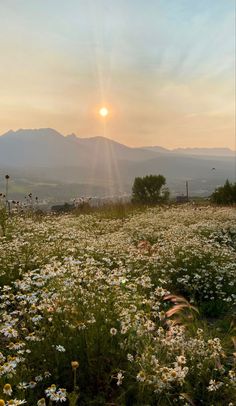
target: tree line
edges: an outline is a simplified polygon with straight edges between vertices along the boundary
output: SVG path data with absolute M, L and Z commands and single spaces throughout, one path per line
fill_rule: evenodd
M 168 189 L 166 186 L 166 178 L 162 175 L 149 175 L 142 177 L 136 177 L 133 184 L 132 191 L 132 202 L 140 204 L 148 204 L 153 205 L 162 203 L 166 203 L 169 199 L 170 194 Z M 212 203 L 226 205 L 236 204 L 236 183 L 230 183 L 229 180 L 226 180 L 225 184 L 214 191 L 210 198 Z

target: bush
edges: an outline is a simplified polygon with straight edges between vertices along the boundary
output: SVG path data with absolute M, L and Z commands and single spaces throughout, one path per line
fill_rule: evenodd
M 224 185 L 216 189 L 214 193 L 212 194 L 211 199 L 213 203 L 220 204 L 224 204 L 228 205 L 236 203 L 236 183 L 231 183 L 227 180 Z

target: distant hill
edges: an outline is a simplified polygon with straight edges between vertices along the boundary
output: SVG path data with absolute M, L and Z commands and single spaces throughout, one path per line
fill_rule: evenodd
M 0 189 L 4 188 L 4 173 L 8 172 L 11 176 L 11 189 L 12 196 L 21 196 L 33 190 L 37 194 L 43 197 L 56 196 L 70 197 L 81 195 L 130 193 L 133 180 L 136 176 L 142 176 L 152 173 L 160 173 L 164 175 L 173 193 L 181 193 L 184 189 L 185 180 L 190 180 L 190 191 L 197 195 L 208 195 L 219 184 L 223 183 L 228 177 L 231 181 L 235 179 L 235 153 L 227 148 L 223 149 L 190 148 L 170 150 L 157 146 L 152 147 L 132 148 L 103 137 L 80 138 L 74 134 L 64 136 L 51 128 L 45 129 L 9 131 L 0 137 Z
M 174 153 L 185 154 L 189 155 L 208 156 L 235 156 L 235 152 L 228 148 L 178 148 L 173 150 Z
M 146 147 L 142 147 L 150 151 L 162 153 L 167 154 L 191 155 L 202 156 L 226 156 L 224 157 L 231 156 L 231 157 L 235 156 L 235 152 L 228 148 L 178 148 L 170 150 L 167 149 L 159 146 L 150 146 Z

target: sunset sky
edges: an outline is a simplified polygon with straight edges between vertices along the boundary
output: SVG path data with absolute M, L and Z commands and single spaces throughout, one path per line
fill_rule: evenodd
M 107 121 L 106 136 L 131 146 L 158 145 L 170 148 L 179 147 L 229 147 L 235 150 L 235 85 L 234 81 L 235 51 L 234 37 L 235 25 L 235 0 L 39 0 L 0 0 L 0 130 L 1 134 L 10 129 L 52 127 L 66 135 L 73 132 L 82 137 L 103 135 L 103 120 Z M 97 113 L 103 105 L 111 111 L 106 119 L 99 117 Z

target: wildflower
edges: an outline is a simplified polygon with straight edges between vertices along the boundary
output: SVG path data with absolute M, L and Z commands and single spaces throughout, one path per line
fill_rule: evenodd
M 127 357 L 128 361 L 133 362 L 134 358 L 132 354 L 127 354 Z
M 33 387 L 34 389 L 37 384 L 36 382 L 32 381 L 30 382 L 29 383 L 29 388 L 33 389 Z
M 150 331 L 154 331 L 155 329 L 155 325 L 151 320 L 147 320 L 149 321 L 146 323 L 147 330 Z
M 45 392 L 47 396 L 48 397 L 49 397 L 56 392 L 56 385 L 53 384 L 45 390 Z
M 120 386 L 121 385 L 124 378 L 124 376 L 121 371 L 119 373 L 118 371 L 117 378 L 117 386 Z
M 176 378 L 177 376 L 177 372 L 174 370 L 172 370 L 170 374 L 172 378 Z
M 8 327 L 4 328 L 0 331 L 5 337 L 12 338 L 14 338 L 18 336 L 18 332 L 14 329 L 10 327 L 6 328 Z
M 146 375 L 144 371 L 140 371 L 137 375 L 137 381 L 142 382 L 144 382 L 146 379 Z
M 37 403 L 37 406 L 46 406 L 46 403 L 45 398 L 41 398 Z
M 71 364 L 72 369 L 75 370 L 79 367 L 79 362 L 77 361 L 72 361 Z
M 12 388 L 10 384 L 9 385 L 8 383 L 4 385 L 3 389 L 3 393 L 7 395 L 11 396 L 12 392 Z
M 5 406 L 5 401 L 2 399 L 0 399 L 0 406 Z
M 230 370 L 228 374 L 229 374 L 229 376 L 232 381 L 236 381 L 236 372 L 234 370 Z
M 185 356 L 181 355 L 182 356 L 179 356 L 175 359 L 177 359 L 177 363 L 181 365 L 186 363 L 186 359 Z
M 59 388 L 58 392 L 57 393 L 58 398 L 60 402 L 65 401 L 66 401 L 66 398 L 67 394 L 66 389 L 63 388 Z
M 1 351 L 0 354 L 0 362 L 4 362 L 5 358 L 3 354 L 2 353 Z
M 66 351 L 64 347 L 61 345 L 57 345 L 56 348 L 57 351 L 60 352 L 65 352 Z
M 164 288 L 159 287 L 155 289 L 155 292 L 157 296 L 162 297 L 167 294 L 166 290 L 162 289 Z
M 115 328 L 111 328 L 110 330 L 110 334 L 113 336 L 117 334 L 117 329 Z
M 18 389 L 23 390 L 27 389 L 28 388 L 28 384 L 25 382 L 20 382 L 17 386 Z
M 128 326 L 123 325 L 121 329 L 121 334 L 126 334 L 128 330 Z
M 41 382 L 43 379 L 42 375 L 39 375 L 35 377 L 35 381 L 37 382 Z
M 208 388 L 207 388 L 209 392 L 217 391 L 223 384 L 223 382 L 217 382 L 214 380 L 210 380 Z
M 53 384 L 53 385 L 45 390 L 46 396 L 52 401 L 58 402 L 58 401 L 62 402 L 67 400 L 66 399 L 67 394 L 65 389 L 61 388 L 60 387 L 57 391 L 56 385 Z
M 158 314 L 161 321 L 163 321 L 165 319 L 166 315 L 167 314 L 163 311 L 160 311 L 162 312 L 158 312 L 160 313 Z

